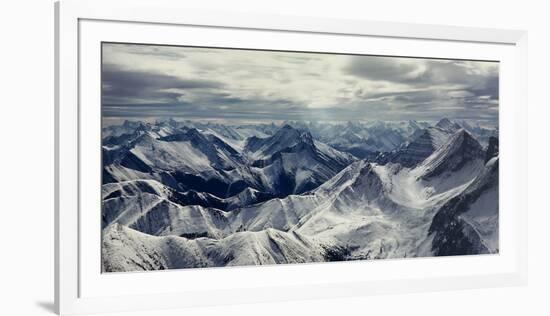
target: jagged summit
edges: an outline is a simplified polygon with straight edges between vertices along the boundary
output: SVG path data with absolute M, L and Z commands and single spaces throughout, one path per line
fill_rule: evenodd
M 165 137 L 161 137 L 160 140 L 169 142 L 178 141 L 183 141 L 204 142 L 208 142 L 208 141 L 204 135 L 197 129 L 193 127 L 186 130 L 181 133 L 173 134 Z
M 302 193 L 317 187 L 332 177 L 354 160 L 352 156 L 338 151 L 314 139 L 310 132 L 297 129 L 289 125 L 284 125 L 272 136 L 265 138 L 250 137 L 245 147 L 245 152 L 252 161 L 252 167 L 260 168 L 274 178 L 274 184 L 280 187 L 279 195 Z
M 447 201 L 438 211 L 435 215 L 429 228 L 429 234 L 433 237 L 432 250 L 435 255 L 453 255 L 499 253 L 499 231 L 498 227 L 499 217 L 498 191 L 499 187 L 498 175 L 499 157 L 494 157 L 488 161 L 471 183 L 458 195 Z
M 123 124 L 121 125 L 124 127 L 128 128 L 132 128 L 132 127 L 134 128 L 140 125 L 142 123 L 138 122 L 129 120 L 124 120 Z
M 381 154 L 376 161 L 381 164 L 393 163 L 397 163 L 405 167 L 412 168 L 423 161 L 442 145 L 443 145 L 452 134 L 450 131 L 436 127 L 432 127 L 425 129 L 419 133 L 417 137 L 409 143 L 405 143 L 403 147 L 395 150 L 393 152 Z
M 459 170 L 467 164 L 470 163 L 483 161 L 485 154 L 480 144 L 464 129 L 460 129 L 445 143 L 424 161 L 420 167 L 425 170 L 422 177 L 427 179 L 441 174 L 445 172 L 453 172 Z
M 444 118 L 440 120 L 435 126 L 446 130 L 453 131 L 451 132 L 457 131 L 462 128 L 458 123 L 452 121 L 447 118 Z
M 417 121 L 284 122 L 188 121 L 125 122 L 102 129 L 103 160 L 102 211 L 103 246 L 102 268 L 104 272 L 228 266 L 233 265 L 285 263 L 415 257 L 451 254 L 498 253 L 498 131 L 490 129 L 460 128 L 453 120 L 443 119 L 436 123 Z
M 291 126 L 292 125 L 285 124 L 272 136 L 266 138 L 250 137 L 245 145 L 245 149 L 253 159 L 264 159 L 286 148 L 292 147 L 302 142 L 313 144 L 313 136 L 307 131 L 302 131 Z

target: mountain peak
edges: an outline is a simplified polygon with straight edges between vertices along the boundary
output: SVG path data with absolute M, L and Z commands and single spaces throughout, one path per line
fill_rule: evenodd
M 123 124 L 122 125 L 123 127 L 130 128 L 134 126 L 135 126 L 135 122 L 133 121 L 128 120 L 124 120 Z
M 192 141 L 198 143 L 207 143 L 207 139 L 206 138 L 200 131 L 193 127 L 186 130 L 182 129 L 182 133 L 179 133 L 159 138 L 160 140 L 169 142 L 172 141 Z
M 293 140 L 297 139 L 300 135 L 301 134 L 299 130 L 291 126 L 292 125 L 285 124 L 271 137 L 275 140 L 284 140 L 286 141 Z
M 456 139 L 462 142 L 462 146 L 465 146 L 474 147 L 477 149 L 482 149 L 482 147 L 479 143 L 466 129 L 462 128 L 460 128 L 451 138 L 449 141 L 451 141 L 454 139 Z
M 248 139 L 245 146 L 246 150 L 252 153 L 252 157 L 257 160 L 266 158 L 285 148 L 291 147 L 300 142 L 301 132 L 288 124 L 284 124 L 281 128 L 278 129 L 274 135 L 264 138 L 252 137 Z
M 413 135 L 417 135 L 409 142 L 403 143 L 403 146 L 389 153 L 382 154 L 377 158 L 377 162 L 381 164 L 386 164 L 389 162 L 398 163 L 405 167 L 411 168 L 419 164 L 431 155 L 447 141 L 452 134 L 451 131 L 437 127 L 431 127 L 420 130 Z
M 298 130 L 299 128 L 287 122 L 282 123 L 284 124 L 279 125 L 275 125 L 275 129 L 273 131 L 272 136 L 278 133 L 282 132 L 286 132 Z
M 189 128 L 191 129 L 187 130 L 186 134 L 191 137 L 197 137 L 201 136 L 201 134 L 199 130 L 195 128 Z
M 178 121 L 177 121 L 172 118 L 168 118 L 170 119 L 166 120 L 163 122 L 165 125 L 177 128 L 178 126 Z
M 477 161 L 482 162 L 485 155 L 482 147 L 477 140 L 470 135 L 471 134 L 464 129 L 460 129 L 450 137 L 448 141 L 445 143 L 424 161 L 420 167 L 425 169 L 424 175 L 422 177 L 426 179 L 440 174 L 447 171 L 457 171 L 469 163 Z
M 311 134 L 312 133 L 305 131 L 307 132 L 303 132 L 300 136 L 300 140 L 305 143 L 311 145 L 315 144 L 314 143 L 313 138 Z
M 451 124 L 451 122 L 448 118 L 444 117 L 445 118 L 440 119 L 436 125 L 437 126 L 442 126 L 446 125 Z
M 136 129 L 136 131 L 146 131 L 150 130 L 150 124 L 146 123 L 148 124 L 146 124 L 142 122 L 137 123 L 139 124 Z
M 435 126 L 440 128 L 443 129 L 454 131 L 456 131 L 462 128 L 460 125 L 455 122 L 452 121 L 447 118 L 442 118 Z

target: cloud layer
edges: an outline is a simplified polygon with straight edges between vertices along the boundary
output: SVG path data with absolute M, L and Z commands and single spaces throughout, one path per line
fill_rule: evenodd
M 326 54 L 176 47 L 118 44 L 103 44 L 102 79 L 102 102 L 104 118 L 166 117 L 218 119 L 277 120 L 295 119 L 318 120 L 404 120 L 408 119 L 433 120 L 443 117 L 497 121 L 498 117 L 498 63 L 488 62 Z

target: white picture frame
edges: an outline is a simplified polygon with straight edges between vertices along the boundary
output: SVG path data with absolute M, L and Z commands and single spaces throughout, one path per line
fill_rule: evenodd
M 228 12 L 189 10 L 177 1 L 129 0 L 110 1 L 65 0 L 55 3 L 56 21 L 55 134 L 56 138 L 55 273 L 55 307 L 60 315 L 137 310 L 177 308 L 223 304 L 320 298 L 517 285 L 526 284 L 527 276 L 527 141 L 527 35 L 525 31 L 470 28 L 447 26 L 267 15 L 251 15 Z M 277 266 L 179 270 L 161 272 L 102 275 L 99 262 L 99 205 L 94 202 L 100 187 L 91 180 L 98 171 L 100 94 L 98 43 L 108 40 L 153 43 L 188 44 L 192 37 L 182 39 L 179 35 L 203 32 L 204 38 L 193 41 L 222 47 L 226 45 L 248 48 L 306 49 L 394 55 L 401 50 L 401 55 L 498 60 L 502 62 L 501 79 L 500 137 L 502 162 L 500 203 L 505 215 L 501 220 L 501 254 L 493 256 L 427 258 L 408 260 L 389 260 Z M 342 44 L 340 48 L 327 46 L 327 37 Z M 380 44 L 375 52 L 367 43 Z M 185 284 L 171 280 L 186 280 Z

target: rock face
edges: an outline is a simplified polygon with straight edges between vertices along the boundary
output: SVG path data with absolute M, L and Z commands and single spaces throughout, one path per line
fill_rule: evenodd
M 452 134 L 452 132 L 436 127 L 432 127 L 422 131 L 415 139 L 410 142 L 405 144 L 400 148 L 389 153 L 381 154 L 375 161 L 380 164 L 395 163 L 399 164 L 405 167 L 414 167 L 432 154 L 437 149 L 447 141 Z
M 311 242 L 308 238 L 297 233 L 287 233 L 272 229 L 268 229 L 258 232 L 239 232 L 223 239 L 210 239 L 206 238 L 188 239 L 184 237 L 170 236 L 159 237 L 141 233 L 118 224 L 113 224 L 105 229 L 103 233 L 102 258 L 102 268 L 103 272 L 158 270 L 208 267 L 256 265 L 293 263 L 321 262 L 333 256 L 333 251 L 322 248 Z
M 453 172 L 462 169 L 465 165 L 482 161 L 485 154 L 481 146 L 468 132 L 463 129 L 459 129 L 449 140 L 436 150 L 433 154 L 429 156 L 423 164 L 423 166 L 426 170 L 422 176 L 425 179 L 433 178 L 442 174 L 445 172 Z
M 462 126 L 455 122 L 453 122 L 447 118 L 442 118 L 436 125 L 436 127 L 452 132 L 455 132 L 463 128 Z
M 356 122 L 327 126 L 319 123 L 295 122 L 227 126 L 217 123 L 181 122 L 171 121 L 149 124 L 128 122 L 106 130 L 103 147 L 102 224 L 102 270 L 108 272 L 332 261 L 498 253 L 498 138 L 489 138 L 485 150 L 473 133 L 447 118 L 434 125 L 415 121 L 362 123 Z M 328 144 L 338 143 L 348 149 L 369 144 L 379 148 L 392 148 L 374 158 L 359 159 Z M 335 135 L 335 142 L 327 141 L 329 135 Z
M 241 144 L 230 144 L 214 134 L 203 133 L 195 128 L 185 128 L 177 130 L 172 134 L 156 138 L 149 132 L 137 131 L 130 137 L 118 137 L 125 142 L 120 146 L 103 147 L 104 166 L 103 183 L 110 183 L 133 180 L 146 179 L 156 180 L 178 191 L 191 191 L 204 192 L 223 199 L 231 197 L 248 188 L 259 192 L 260 200 L 273 196 L 285 196 L 292 193 L 301 193 L 315 188 L 333 176 L 353 161 L 355 157 L 314 140 L 309 132 L 301 131 L 285 125 L 272 136 L 261 138 L 253 135 Z M 235 136 L 217 125 L 217 131 L 223 131 L 230 136 Z
M 269 174 L 275 184 L 271 187 L 278 188 L 271 192 L 280 198 L 290 194 L 299 194 L 314 189 L 335 175 L 356 159 L 351 155 L 340 152 L 320 142 L 314 140 L 310 132 L 297 130 L 285 124 L 274 136 L 263 139 L 252 138 L 247 143 L 245 147 L 248 156 L 257 159 L 252 162 L 252 166 L 256 168 L 262 168 L 265 174 Z
M 302 132 L 288 125 L 284 125 L 281 129 L 276 132 L 273 136 L 265 138 L 252 137 L 246 142 L 245 149 L 253 157 L 259 159 L 268 157 L 286 148 L 294 146 L 302 140 L 307 140 L 311 136 L 306 136 L 302 139 L 302 134 L 307 134 L 307 132 Z
M 452 198 L 439 209 L 433 219 L 429 232 L 433 237 L 432 249 L 435 255 L 445 256 L 450 255 L 478 254 L 498 252 L 498 158 L 493 158 L 486 163 L 484 169 L 462 193 Z
M 382 152 L 388 152 L 397 148 L 404 142 L 413 139 L 413 134 L 418 131 L 430 126 L 425 122 L 412 121 L 386 122 L 379 121 L 369 122 L 349 121 L 342 124 L 334 125 L 315 122 L 299 122 L 293 121 L 285 123 L 295 128 L 309 131 L 314 138 L 340 151 L 351 154 L 360 159 L 373 159 Z
M 494 137 L 490 137 L 488 143 L 488 147 L 486 152 L 485 161 L 486 162 L 488 162 L 491 158 L 496 157 L 499 155 L 499 142 L 498 138 Z

